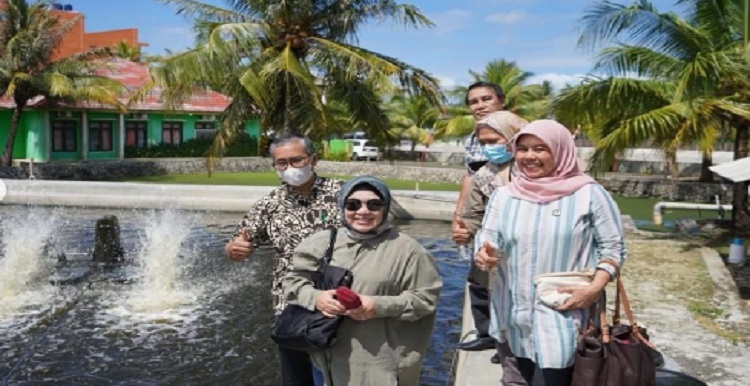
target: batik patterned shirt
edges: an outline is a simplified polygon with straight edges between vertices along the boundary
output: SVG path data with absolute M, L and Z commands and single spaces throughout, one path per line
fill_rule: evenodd
M 274 298 L 274 310 L 276 315 L 280 314 L 286 305 L 283 295 L 281 284 L 282 278 L 291 267 L 293 251 L 302 240 L 318 231 L 340 226 L 340 212 L 337 205 L 337 196 L 341 187 L 341 181 L 317 176 L 314 185 L 308 195 L 303 195 L 285 183 L 258 201 L 239 223 L 233 237 L 239 237 L 242 228 L 248 228 L 250 233 L 250 241 L 254 249 L 261 245 L 271 245 L 275 248 L 277 261 L 273 273 L 272 294 Z

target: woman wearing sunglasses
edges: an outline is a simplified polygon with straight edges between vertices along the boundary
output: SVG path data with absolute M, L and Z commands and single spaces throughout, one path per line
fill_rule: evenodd
M 288 302 L 316 309 L 329 316 L 344 315 L 345 319 L 339 328 L 337 342 L 331 349 L 312 354 L 314 365 L 323 372 L 326 386 L 389 385 L 418 385 L 422 362 L 430 342 L 435 320 L 436 305 L 443 284 L 433 257 L 414 239 L 400 232 L 390 224 L 387 217 L 392 198 L 388 189 L 378 178 L 361 176 L 344 183 L 338 198 L 338 204 L 342 214 L 343 229 L 339 232 L 334 246 L 331 265 L 349 269 L 353 275 L 352 293 L 344 298 L 337 298 L 335 290 L 321 291 L 314 288 L 311 278 L 328 243 L 329 231 L 324 231 L 313 235 L 300 244 L 293 254 L 293 267 L 283 280 Z

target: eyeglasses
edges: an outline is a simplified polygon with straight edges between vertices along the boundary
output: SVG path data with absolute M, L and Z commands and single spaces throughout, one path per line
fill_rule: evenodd
M 370 199 L 364 203 L 369 211 L 376 212 L 381 210 L 386 206 L 385 202 L 379 199 Z M 346 201 L 344 206 L 347 211 L 355 212 L 361 209 L 363 205 L 362 201 L 354 199 L 350 199 Z
M 283 171 L 287 169 L 290 165 L 295 168 L 300 168 L 306 166 L 308 162 L 311 157 L 309 155 L 304 157 L 295 157 L 287 159 L 282 159 L 276 160 L 271 164 L 276 170 Z

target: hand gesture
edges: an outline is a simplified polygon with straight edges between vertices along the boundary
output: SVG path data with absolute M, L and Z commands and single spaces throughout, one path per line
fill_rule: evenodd
M 468 244 L 471 240 L 471 235 L 464 221 L 460 216 L 456 215 L 454 218 L 452 230 L 452 238 L 454 242 L 460 245 Z
M 331 318 L 344 314 L 346 310 L 334 297 L 336 290 L 325 290 L 327 291 L 322 291 L 317 295 L 315 303 L 315 308 L 321 312 L 325 316 Z
M 362 303 L 360 307 L 347 311 L 346 310 L 346 314 L 353 319 L 359 321 L 365 321 L 371 319 L 375 316 L 375 305 L 374 298 L 370 296 L 364 295 L 359 295 Z
M 492 245 L 489 241 L 484 241 L 483 246 L 480 248 L 475 257 L 475 264 L 480 270 L 485 271 L 489 271 L 493 269 L 497 265 L 498 261 L 496 247 Z
M 564 303 L 556 308 L 559 311 L 564 311 L 576 309 L 584 309 L 588 308 L 599 299 L 601 290 L 592 285 L 586 286 L 571 286 L 561 287 L 556 290 L 560 293 L 567 293 L 571 294 L 571 297 L 567 299 Z
M 250 240 L 250 232 L 248 228 L 242 228 L 241 232 L 239 236 L 234 238 L 227 243 L 225 247 L 225 253 L 231 260 L 236 261 L 243 261 L 249 256 L 253 249 Z

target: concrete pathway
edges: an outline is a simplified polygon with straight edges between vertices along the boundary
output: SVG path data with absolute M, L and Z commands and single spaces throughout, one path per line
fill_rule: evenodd
M 491 363 L 490 359 L 495 354 L 496 350 L 472 351 L 468 351 L 458 350 L 455 371 L 454 386 L 480 386 L 499 385 L 502 377 L 502 369 L 500 365 Z M 474 322 L 470 308 L 470 303 L 467 284 L 465 294 L 460 341 L 469 341 L 475 339 L 476 333 Z
M 42 180 L 7 180 L 0 180 L 0 204 L 85 207 L 98 208 L 121 208 L 207 210 L 244 213 L 258 200 L 276 187 L 270 186 L 246 186 L 169 184 Z M 396 190 L 391 192 L 396 202 L 393 206 L 392 214 L 397 218 L 450 221 L 459 192 L 435 192 Z

